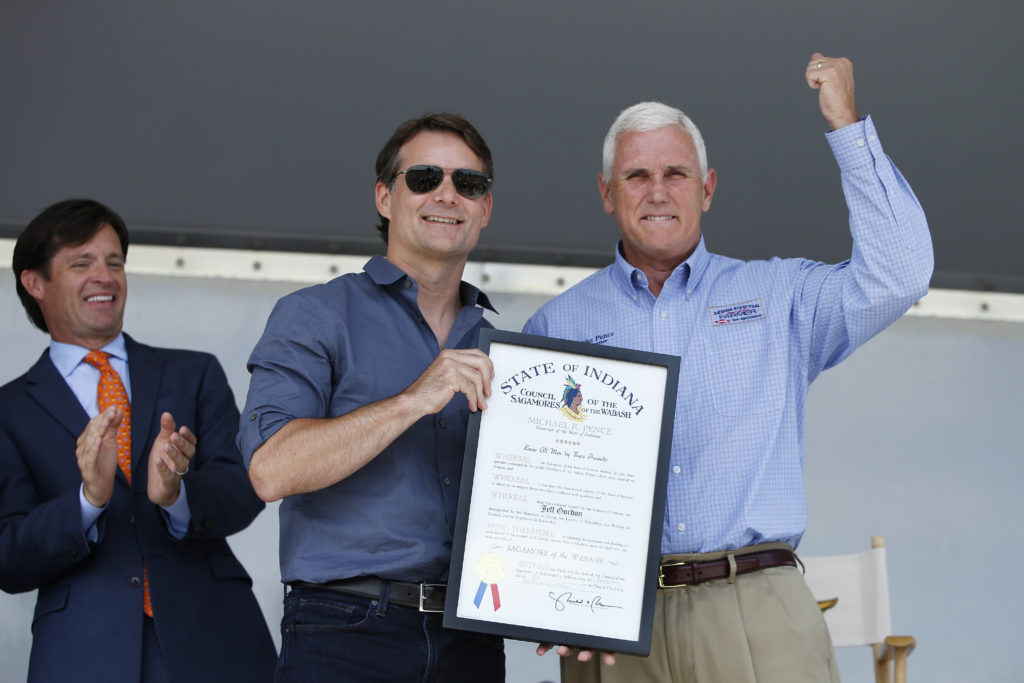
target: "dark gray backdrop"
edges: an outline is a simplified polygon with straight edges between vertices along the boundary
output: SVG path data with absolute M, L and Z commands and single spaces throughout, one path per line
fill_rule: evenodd
M 398 122 L 428 110 L 459 110 L 481 128 L 496 160 L 495 210 L 474 259 L 595 266 L 609 262 L 617 227 L 601 210 L 596 184 L 603 134 L 619 110 L 641 99 L 659 99 L 687 110 L 703 130 L 720 185 L 703 225 L 710 249 L 744 258 L 802 256 L 837 262 L 851 249 L 836 169 L 822 135 L 827 129 L 802 73 L 813 50 L 854 60 L 859 112 L 873 115 L 887 150 L 911 181 L 930 218 L 938 258 L 934 286 L 1024 292 L 1024 275 L 1017 256 L 1024 246 L 1016 205 L 1024 60 L 1010 48 L 1024 16 L 1021 2 L 943 0 L 836 2 L 739 0 L 700 4 L 666 0 L 596 1 L 391 0 L 373 3 L 248 0 L 160 3 L 114 0 L 92 2 L 0 0 L 0 236 L 13 237 L 39 209 L 65 196 L 92 195 L 123 213 L 139 243 L 366 253 L 380 250 L 372 201 L 373 161 L 380 146 Z

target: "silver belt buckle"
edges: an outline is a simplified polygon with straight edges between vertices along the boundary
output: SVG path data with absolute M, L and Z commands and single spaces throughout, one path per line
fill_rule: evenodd
M 439 613 L 444 611 L 443 606 L 439 609 L 426 607 L 425 604 L 426 600 L 430 599 L 435 592 L 443 592 L 446 588 L 446 584 L 434 584 L 420 583 L 419 605 L 418 610 L 423 613 Z

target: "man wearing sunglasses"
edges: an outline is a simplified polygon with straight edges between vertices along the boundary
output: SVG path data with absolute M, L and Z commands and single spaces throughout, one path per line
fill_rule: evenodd
M 615 217 L 622 233 L 613 264 L 545 305 L 527 323 L 523 331 L 573 340 L 604 339 L 611 345 L 679 355 L 681 364 L 672 447 L 651 654 L 649 658 L 573 653 L 562 646 L 563 681 L 635 682 L 640 681 L 819 682 L 838 680 L 830 639 L 820 610 L 803 580 L 793 552 L 806 529 L 806 500 L 802 477 L 804 408 L 811 380 L 900 317 L 928 289 L 934 260 L 925 216 L 911 189 L 882 149 L 871 118 L 856 115 L 852 63 L 814 53 L 805 71 L 806 82 L 818 92 L 819 108 L 833 131 L 826 135 L 840 169 L 855 247 L 851 259 L 835 266 L 796 258 L 744 262 L 709 253 L 700 230 L 701 215 L 710 208 L 717 181 L 696 126 L 679 110 L 649 101 L 623 110 L 606 137 L 599 187 L 605 210 Z
M 493 310 L 485 294 L 460 280 L 468 257 L 491 213 L 493 165 L 487 144 L 469 122 L 454 114 L 432 114 L 402 123 L 377 156 L 375 196 L 387 257 L 373 256 L 361 272 L 296 292 L 278 302 L 248 363 L 252 378 L 238 440 L 257 494 L 266 501 L 280 500 L 281 580 L 287 584 L 278 675 L 283 680 L 409 681 L 500 681 L 505 677 L 502 639 L 441 628 L 468 413 L 485 407 L 493 370 L 487 357 L 475 348 L 485 308 Z

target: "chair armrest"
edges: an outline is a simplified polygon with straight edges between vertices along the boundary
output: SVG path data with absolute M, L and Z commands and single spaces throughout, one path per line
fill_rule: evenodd
M 884 643 L 877 656 L 880 661 L 888 661 L 895 657 L 900 656 L 900 650 L 905 650 L 905 655 L 909 655 L 916 646 L 916 639 L 911 636 L 889 636 L 885 638 Z
M 887 683 L 889 679 L 889 662 L 893 662 L 893 683 L 906 683 L 907 656 L 912 652 L 916 645 L 916 639 L 911 636 L 887 636 L 883 644 L 875 645 L 875 658 L 876 680 L 882 683 Z
M 819 600 L 817 602 L 819 608 L 823 613 L 829 609 L 835 606 L 838 602 L 838 598 L 829 598 L 831 599 Z

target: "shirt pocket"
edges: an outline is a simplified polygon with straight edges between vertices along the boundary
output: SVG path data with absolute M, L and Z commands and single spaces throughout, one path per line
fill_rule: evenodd
M 771 333 L 771 329 L 764 319 L 743 323 L 736 323 L 712 329 L 705 339 L 708 381 L 715 411 L 722 415 L 730 417 L 771 413 L 781 409 L 785 393 L 785 378 L 778 376 L 785 370 L 784 347 Z

